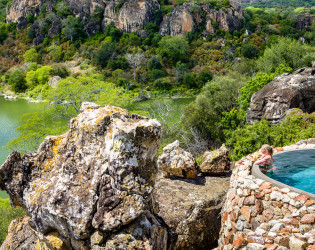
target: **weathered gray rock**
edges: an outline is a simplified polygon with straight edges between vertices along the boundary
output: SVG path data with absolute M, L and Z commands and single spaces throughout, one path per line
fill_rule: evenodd
M 54 76 L 50 78 L 48 82 L 48 84 L 52 87 L 56 87 L 57 83 L 61 80 L 63 79 L 59 76 Z
M 158 209 L 158 215 L 163 218 L 170 229 L 170 244 L 168 249 L 211 249 L 217 246 L 217 240 L 219 236 L 220 224 L 220 213 L 227 188 L 228 188 L 229 178 L 209 177 L 199 177 L 192 179 L 182 179 L 170 178 L 172 179 L 161 178 L 157 179 L 154 189 L 154 196 Z
M 40 5 L 41 7 L 43 1 L 39 0 L 25 0 L 21 1 L 19 0 L 15 0 L 11 3 L 10 7 L 7 12 L 6 19 L 7 22 L 18 22 L 18 19 L 21 17 L 25 17 L 25 18 L 31 13 L 35 14 L 33 15 L 38 15 L 40 11 Z
M 17 21 L 18 21 L 17 28 L 17 30 L 20 30 L 26 27 L 28 23 L 27 24 L 27 20 L 24 16 L 20 16 L 22 17 L 19 17 Z
M 231 7 L 225 10 L 219 9 L 211 9 L 210 4 L 206 3 L 198 10 L 191 11 L 192 8 L 196 9 L 196 5 L 185 3 L 181 6 L 176 7 L 172 12 L 171 16 L 164 15 L 162 24 L 161 22 L 159 33 L 162 35 L 183 36 L 186 34 L 185 33 L 194 31 L 203 20 L 206 17 L 206 30 L 210 33 L 214 33 L 215 31 L 214 27 L 212 26 L 212 22 L 215 22 L 219 28 L 224 30 L 228 32 L 232 32 L 242 27 L 241 23 L 241 19 L 243 19 L 243 10 L 241 6 L 235 1 L 230 2 Z M 203 11 L 207 15 L 203 18 L 201 18 L 201 13 Z
M 48 36 L 49 34 L 52 38 L 52 36 L 61 34 L 62 27 L 62 23 L 60 18 L 59 17 L 55 17 L 54 21 L 53 21 L 51 26 L 48 32 Z
M 307 29 L 308 28 L 312 25 L 312 23 L 315 19 L 315 15 L 312 15 L 308 13 L 304 13 L 306 14 L 299 15 L 297 18 L 295 28 L 300 31 L 303 30 Z
M 230 170 L 231 163 L 228 156 L 229 152 L 225 145 L 222 145 L 221 148 L 210 152 L 210 151 L 205 152 L 203 157 L 203 161 L 200 167 L 201 171 L 202 172 L 206 174 L 217 175 L 223 175 L 227 174 Z
M 84 26 L 84 31 L 87 33 L 88 37 L 92 37 L 94 35 L 99 31 L 101 30 L 101 29 L 100 25 L 96 22 L 90 22 Z
M 170 17 L 166 15 L 164 16 L 163 21 L 161 24 L 159 33 L 164 36 L 165 35 L 180 36 L 184 36 L 186 32 L 190 32 L 194 30 L 195 26 L 192 13 L 190 11 L 190 5 L 187 3 L 185 3 L 181 6 L 177 7 L 172 11 L 172 15 Z
M 63 135 L 47 137 L 41 145 L 36 153 L 21 156 L 18 152 L 11 153 L 7 160 L 0 168 L 0 187 L 8 192 L 12 205 L 22 207 L 30 217 L 30 225 L 40 237 L 41 242 L 50 245 L 49 239 L 53 237 L 59 242 L 75 249 L 90 248 L 90 239 L 94 232 L 100 231 L 110 240 L 117 234 L 125 234 L 129 228 L 142 228 L 142 232 L 138 231 L 133 233 L 138 243 L 149 247 L 163 249 L 166 244 L 165 236 L 166 230 L 152 214 L 152 190 L 157 169 L 154 160 L 155 155 L 159 145 L 161 134 L 161 127 L 158 121 L 135 115 L 130 115 L 125 109 L 109 106 L 101 107 L 92 103 L 84 103 L 81 108 L 81 113 L 69 122 L 69 131 Z M 146 219 L 150 221 L 152 226 L 140 224 Z M 156 240 L 148 241 L 151 236 Z M 105 239 L 102 247 L 107 244 Z
M 171 144 L 170 144 L 163 148 L 163 154 L 159 157 L 158 162 L 157 162 L 160 169 L 169 174 L 180 177 L 189 178 L 194 178 L 197 176 L 198 172 L 198 167 L 196 161 L 192 155 L 191 153 L 187 152 L 180 148 L 178 139 L 176 141 Z
M 276 123 L 280 123 L 282 119 L 286 116 L 286 112 L 294 108 L 298 108 L 305 112 L 310 113 L 315 112 L 315 67 L 311 68 L 303 68 L 298 70 L 292 74 L 287 73 L 277 77 L 275 79 L 253 95 L 251 99 L 251 103 L 247 115 L 247 121 L 251 124 L 262 119 L 263 118 L 274 124 Z
M 140 29 L 142 29 L 145 27 L 146 23 L 151 22 L 154 20 L 154 11 L 160 8 L 160 6 L 157 0 L 153 0 L 149 1 L 147 0 L 143 0 L 145 1 L 139 1 L 125 2 L 123 6 L 119 11 L 118 22 L 117 27 L 124 32 L 135 32 Z

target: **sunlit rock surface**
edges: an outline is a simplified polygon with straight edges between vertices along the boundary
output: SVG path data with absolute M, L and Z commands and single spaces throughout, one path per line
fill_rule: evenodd
M 305 112 L 310 113 L 315 112 L 315 66 L 311 68 L 303 68 L 296 71 L 292 74 L 286 73 L 275 78 L 275 79 L 253 95 L 251 99 L 251 103 L 247 115 L 247 121 L 251 124 L 262 119 L 263 118 L 274 124 L 276 123 L 280 123 L 285 116 L 287 111 L 294 108 L 298 108 Z
M 187 152 L 180 148 L 178 139 L 176 141 L 170 144 L 163 148 L 163 154 L 159 158 L 157 163 L 160 169 L 168 174 L 174 175 L 179 177 L 190 178 L 195 178 L 198 173 L 198 167 L 196 161 L 191 153 Z
M 152 215 L 152 191 L 157 167 L 153 161 L 160 142 L 161 132 L 161 127 L 158 121 L 135 115 L 130 115 L 126 110 L 111 106 L 101 107 L 92 103 L 84 103 L 81 108 L 81 113 L 69 122 L 69 131 L 63 135 L 47 137 L 36 153 L 21 156 L 18 152 L 11 153 L 7 160 L 0 168 L 0 187 L 8 192 L 12 205 L 22 207 L 30 218 L 29 224 L 43 243 L 50 244 L 48 238 L 60 239 L 66 247 L 77 249 L 105 247 L 109 249 L 117 243 L 128 248 L 133 244 L 160 249 L 166 248 L 167 231 L 161 222 Z M 92 241 L 91 237 L 96 234 L 101 240 Z
M 204 153 L 203 157 L 203 161 L 200 167 L 202 172 L 206 174 L 215 175 L 224 175 L 228 173 L 230 171 L 231 167 L 231 163 L 228 156 L 229 155 L 229 151 L 224 144 L 219 149 L 212 151 L 208 151 Z

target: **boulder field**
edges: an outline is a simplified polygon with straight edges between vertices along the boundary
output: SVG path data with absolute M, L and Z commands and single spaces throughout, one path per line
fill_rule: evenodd
M 0 169 L 0 188 L 9 194 L 12 206 L 19 206 L 24 209 L 26 216 L 11 222 L 8 235 L 0 249 L 156 249 L 190 249 L 197 245 L 200 250 L 216 246 L 220 228 L 221 210 L 228 187 L 229 177 L 198 176 L 194 179 L 188 179 L 175 177 L 163 178 L 162 173 L 158 174 L 155 156 L 160 143 L 161 127 L 158 121 L 129 113 L 123 109 L 111 106 L 101 107 L 92 103 L 83 103 L 80 114 L 69 121 L 69 130 L 64 135 L 47 137 L 36 152 L 21 156 L 19 152 L 12 152 Z

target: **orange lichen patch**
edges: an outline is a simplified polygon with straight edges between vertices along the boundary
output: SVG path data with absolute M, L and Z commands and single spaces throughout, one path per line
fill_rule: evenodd
M 38 238 L 36 245 L 36 250 L 41 250 L 41 245 L 39 244 L 41 244 L 39 239 Z
M 63 241 L 60 239 L 58 233 L 54 232 L 52 233 L 51 233 L 47 236 L 45 238 L 46 243 L 50 245 L 53 249 L 66 249 L 66 248 Z

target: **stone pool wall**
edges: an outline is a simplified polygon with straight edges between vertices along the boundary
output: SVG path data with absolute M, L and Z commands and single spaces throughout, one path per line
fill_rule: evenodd
M 233 171 L 230 182 L 230 188 L 227 194 L 227 198 L 223 209 L 222 220 L 219 243 L 219 249 L 275 249 L 282 250 L 289 249 L 293 250 L 306 249 L 315 249 L 315 200 L 311 200 L 309 196 L 290 191 L 288 188 L 279 188 L 270 183 L 251 175 L 251 169 L 255 160 L 261 155 L 257 152 L 243 158 L 237 162 Z M 315 149 L 315 139 L 304 140 L 294 145 L 281 148 L 275 148 L 279 151 L 287 151 L 297 149 Z

